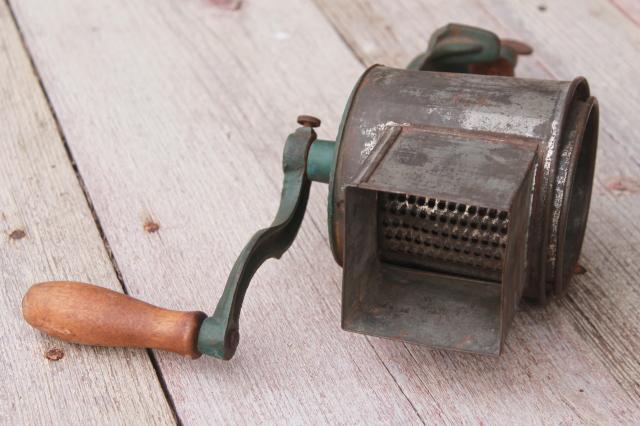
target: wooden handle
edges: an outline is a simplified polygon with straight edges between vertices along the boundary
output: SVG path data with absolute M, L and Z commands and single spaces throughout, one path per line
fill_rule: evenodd
M 22 304 L 23 316 L 30 325 L 50 335 L 65 341 L 90 345 L 151 348 L 169 351 L 196 358 L 202 354 L 197 350 L 197 339 L 200 326 L 206 315 L 202 312 L 186 312 L 163 309 L 122 294 L 90 284 L 65 281 L 56 281 L 37 284 L 31 287 L 24 297 Z

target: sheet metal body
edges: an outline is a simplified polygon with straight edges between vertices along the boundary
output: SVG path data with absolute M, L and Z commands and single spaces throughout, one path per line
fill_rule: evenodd
M 595 158 L 597 119 L 597 106 L 584 79 L 578 78 L 571 82 L 531 80 L 514 78 L 404 70 L 375 66 L 367 70 L 354 89 L 338 136 L 334 170 L 330 184 L 329 221 L 332 249 L 337 262 L 343 265 L 345 253 L 346 188 L 356 182 L 389 127 L 396 126 L 429 128 L 446 135 L 455 135 L 466 131 L 471 139 L 493 138 L 502 141 L 531 147 L 537 151 L 531 187 L 531 210 L 526 229 L 527 239 L 526 274 L 524 292 L 527 296 L 543 302 L 550 290 L 563 291 L 578 257 L 564 252 L 559 256 L 559 249 L 571 248 L 571 253 L 579 253 L 585 227 Z M 576 185 L 579 191 L 573 191 L 571 182 L 577 168 L 582 171 Z M 470 192 L 478 191 L 489 183 L 477 181 L 476 188 L 469 188 Z M 425 174 L 442 164 L 434 162 L 425 166 Z M 499 168 L 490 172 L 500 173 Z M 565 231 L 571 222 L 570 231 Z
M 451 132 L 440 127 L 404 125 L 386 125 L 380 140 L 365 161 L 362 170 L 345 191 L 345 243 L 342 315 L 342 328 L 367 334 L 400 339 L 436 347 L 496 355 L 500 353 L 504 339 L 522 294 L 525 277 L 526 233 L 530 209 L 530 191 L 536 157 L 536 145 L 527 140 L 508 138 L 501 134 L 460 131 Z

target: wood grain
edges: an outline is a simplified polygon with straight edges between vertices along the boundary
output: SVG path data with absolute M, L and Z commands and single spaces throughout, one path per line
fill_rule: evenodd
M 87 348 L 67 344 L 49 338 L 25 324 L 20 311 L 20 300 L 31 283 L 56 277 L 99 281 L 114 289 L 121 289 L 71 164 L 68 159 L 54 120 L 22 44 L 10 13 L 4 2 L 0 2 L 0 184 L 0 346 L 0 425 L 89 424 L 131 424 L 132 418 L 143 424 L 174 424 L 174 419 L 148 356 L 144 351 Z
M 633 22 L 636 26 L 640 27 L 640 3 L 636 0 L 609 0 L 612 5 L 619 10 L 622 15 Z
M 87 2 L 62 0 L 52 9 L 46 1 L 22 0 L 12 4 L 95 207 L 130 295 L 157 305 L 180 310 L 202 309 L 211 314 L 237 255 L 254 232 L 270 223 L 277 210 L 282 181 L 282 151 L 287 134 L 298 126 L 296 116 L 305 112 L 322 118 L 319 137 L 334 138 L 349 93 L 363 69 L 315 7 L 309 1 L 244 2 L 239 10 L 229 11 L 200 0 L 164 0 Z M 173 354 L 157 352 L 158 362 L 183 424 L 362 424 L 366 423 L 415 424 L 422 422 L 365 337 L 340 331 L 340 269 L 333 261 L 327 242 L 326 185 L 314 185 L 305 221 L 294 245 L 280 260 L 267 262 L 257 273 L 247 293 L 240 322 L 241 344 L 230 363 L 204 357 L 192 362 Z M 146 232 L 143 224 L 149 219 L 160 226 L 155 233 Z
M 202 312 L 192 312 L 174 311 L 160 308 L 111 290 L 91 284 L 65 281 L 38 283 L 29 289 L 22 301 L 22 310 L 25 320 L 32 326 L 54 337 L 68 342 L 100 346 L 150 348 L 168 351 L 195 358 L 202 355 L 197 349 L 197 339 L 200 326 L 206 315 Z
M 239 423 L 358 423 L 633 424 L 638 416 L 638 265 L 637 191 L 638 131 L 633 114 L 639 108 L 631 71 L 638 68 L 633 49 L 638 35 L 632 24 L 604 0 L 554 2 L 543 11 L 534 3 L 448 1 L 316 1 L 339 33 L 340 38 L 310 1 L 243 2 L 238 9 L 219 8 L 206 0 L 114 2 L 59 1 L 56 8 L 47 8 L 45 0 L 23 0 L 12 4 L 79 168 L 131 295 L 176 309 L 212 309 L 236 255 L 253 232 L 270 221 L 276 209 L 281 177 L 280 158 L 283 142 L 298 113 L 311 113 L 323 119 L 320 137 L 333 138 L 347 95 L 366 63 L 380 62 L 401 67 L 425 47 L 430 31 L 450 21 L 480 25 L 534 45 L 534 56 L 521 60 L 519 75 L 547 78 L 569 78 L 584 72 L 602 102 L 603 116 L 596 191 L 582 261 L 589 272 L 576 278 L 569 295 L 542 309 L 524 305 L 511 332 L 504 356 L 496 359 L 449 353 L 339 331 L 340 271 L 331 259 L 326 240 L 326 188 L 315 186 L 301 233 L 288 254 L 260 269 L 248 293 L 241 324 L 243 340 L 234 360 L 227 364 L 204 358 L 192 363 L 170 354 L 158 354 L 159 366 L 184 424 Z M 155 232 L 147 232 L 144 223 L 156 223 Z

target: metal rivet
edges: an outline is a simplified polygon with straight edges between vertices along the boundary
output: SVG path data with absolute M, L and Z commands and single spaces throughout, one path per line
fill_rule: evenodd
M 318 128 L 321 124 L 321 120 L 313 116 L 309 115 L 299 115 L 297 118 L 297 123 L 305 127 Z

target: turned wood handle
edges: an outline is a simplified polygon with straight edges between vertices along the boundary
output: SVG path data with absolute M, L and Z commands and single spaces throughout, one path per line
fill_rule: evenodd
M 69 342 L 101 346 L 153 348 L 169 351 L 196 358 L 202 354 L 197 350 L 197 339 L 200 326 L 206 315 L 202 312 L 186 312 L 163 309 L 114 291 L 86 283 L 63 281 L 55 281 L 33 285 L 25 295 L 22 304 L 23 316 L 30 325 L 50 335 Z

